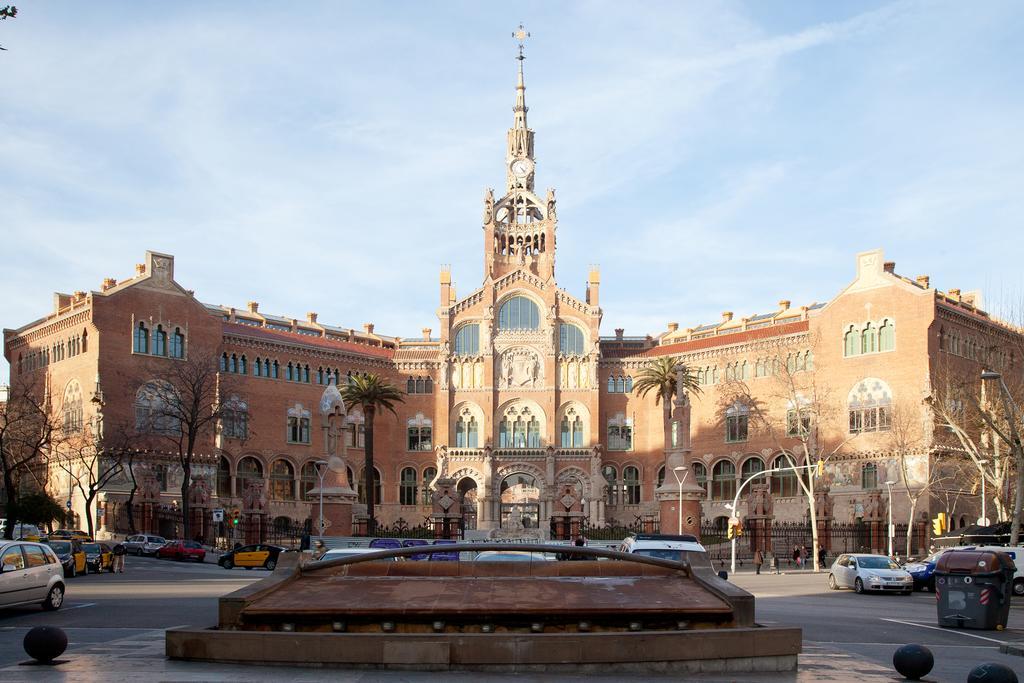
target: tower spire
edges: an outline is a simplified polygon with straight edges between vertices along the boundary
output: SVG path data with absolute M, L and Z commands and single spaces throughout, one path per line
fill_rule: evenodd
M 514 128 L 521 129 L 528 129 L 526 118 L 528 109 L 525 103 L 525 87 L 523 63 L 525 59 L 524 51 L 526 38 L 530 37 L 530 33 L 525 30 L 524 26 L 520 24 L 517 30 L 513 33 L 513 37 L 517 39 L 518 43 L 518 54 L 517 59 L 519 63 L 518 70 L 516 92 L 516 100 L 514 108 L 515 119 L 514 124 Z

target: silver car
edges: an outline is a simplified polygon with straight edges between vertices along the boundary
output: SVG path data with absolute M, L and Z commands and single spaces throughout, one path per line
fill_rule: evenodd
M 17 541 L 0 541 L 0 608 L 34 604 L 39 604 L 46 610 L 57 610 L 63 602 L 65 589 L 63 570 L 60 562 L 52 549 L 41 543 Z
M 905 595 L 911 594 L 913 587 L 913 577 L 898 564 L 886 556 L 866 554 L 845 554 L 839 556 L 831 567 L 828 580 L 829 587 L 834 590 L 842 588 L 852 588 L 858 593 L 869 591 L 898 592 Z
M 130 535 L 123 543 L 127 554 L 155 556 L 157 551 L 167 543 L 166 539 L 159 536 L 147 534 Z

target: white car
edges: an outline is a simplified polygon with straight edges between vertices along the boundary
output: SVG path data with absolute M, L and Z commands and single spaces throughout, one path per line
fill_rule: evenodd
M 624 539 L 617 549 L 621 552 L 641 555 L 654 558 L 676 561 L 687 561 L 694 567 L 712 568 L 710 559 L 704 546 L 700 544 L 696 537 L 688 534 L 673 535 L 659 534 L 635 534 Z
M 520 562 L 531 562 L 535 561 L 540 562 L 554 561 L 556 559 L 548 554 L 540 552 L 517 550 L 496 550 L 492 551 L 483 551 L 478 553 L 474 559 L 475 562 L 503 562 L 507 561 Z
M 65 589 L 63 569 L 59 560 L 51 548 L 41 543 L 14 541 L 0 541 L 0 608 L 34 604 L 39 604 L 46 610 L 57 610 L 63 602 Z
M 834 590 L 842 588 L 851 588 L 858 593 L 869 591 L 898 592 L 904 595 L 909 595 L 913 592 L 914 578 L 898 564 L 886 556 L 865 554 L 843 554 L 836 559 L 830 570 L 828 581 L 829 587 Z
M 128 554 L 133 554 L 137 556 L 144 555 L 155 556 L 157 551 L 167 543 L 166 539 L 160 536 L 144 534 L 140 534 L 127 537 L 123 543 Z
M 365 554 L 380 552 L 389 549 L 383 548 L 339 548 L 328 550 L 320 559 L 321 561 L 343 559 L 350 558 Z M 401 558 L 391 557 L 375 561 L 387 561 L 391 562 L 396 561 Z

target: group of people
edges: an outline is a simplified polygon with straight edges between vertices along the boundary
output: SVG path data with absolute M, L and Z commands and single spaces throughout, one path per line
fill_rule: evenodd
M 762 566 L 767 562 L 770 571 L 774 567 L 777 573 L 782 571 L 771 552 L 763 553 L 760 549 L 756 549 L 754 555 L 753 561 L 756 574 L 760 574 Z M 791 560 L 797 569 L 806 569 L 810 563 L 809 560 L 811 556 L 809 548 L 803 545 L 795 544 L 792 549 Z M 824 566 L 827 554 L 825 548 L 821 547 L 818 552 L 818 560 L 819 566 Z

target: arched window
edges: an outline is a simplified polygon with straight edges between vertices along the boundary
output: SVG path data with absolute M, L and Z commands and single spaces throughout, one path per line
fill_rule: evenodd
M 692 469 L 695 481 L 701 488 L 707 491 L 707 471 L 705 466 L 699 462 L 693 462 Z
M 239 359 L 239 363 L 238 370 L 239 374 L 248 375 L 247 357 L 243 354 Z
M 578 448 L 583 446 L 583 421 L 581 416 L 577 414 L 575 408 L 568 408 L 560 423 L 560 442 L 562 447 L 567 448 Z
M 144 323 L 140 322 L 135 330 L 134 335 L 133 351 L 136 353 L 149 353 L 149 333 Z
M 272 366 L 271 373 L 267 373 L 275 379 L 279 379 L 279 365 L 278 361 L 274 360 Z
M 428 376 L 425 378 L 424 387 L 424 393 L 431 394 L 433 391 L 433 383 L 432 378 Z
M 87 342 L 88 334 L 87 330 L 83 330 L 81 337 L 81 343 L 80 350 L 83 354 L 87 351 Z
M 791 468 L 793 464 L 785 455 L 780 455 L 773 461 L 772 468 L 782 470 L 771 474 L 771 493 L 777 497 L 792 497 L 798 495 L 798 488 L 797 475 L 795 469 L 781 469 L 784 468 Z
M 894 350 L 894 345 L 895 341 L 894 336 L 894 324 L 892 320 L 886 319 L 882 323 L 879 329 L 879 351 L 882 352 Z
M 853 326 L 850 326 L 847 330 L 844 336 L 844 356 L 848 357 L 858 355 L 860 354 L 860 336 Z
M 868 378 L 855 385 L 848 395 L 849 432 L 853 434 L 865 432 L 884 431 L 889 431 L 891 427 L 891 410 L 892 398 L 890 389 L 884 381 L 874 378 Z
M 246 490 L 250 482 L 261 480 L 263 479 L 263 470 L 262 463 L 254 457 L 250 456 L 246 456 L 240 460 L 237 468 L 236 493 L 237 496 L 242 496 Z
M 657 481 L 656 488 L 660 488 L 663 484 L 666 476 L 666 467 L 663 465 L 659 467 L 657 475 Z
M 300 473 L 300 491 L 302 500 L 312 500 L 316 497 L 309 492 L 319 486 L 319 477 L 314 460 L 306 463 L 302 467 Z
M 164 382 L 152 381 L 141 386 L 137 392 L 135 404 L 135 422 L 136 430 L 140 432 L 168 435 L 175 435 L 180 433 L 180 408 L 178 395 L 171 385 Z
M 83 404 L 81 387 L 77 380 L 71 380 L 66 387 L 63 399 L 63 431 L 65 435 L 71 435 L 82 431 L 83 427 Z
M 540 315 L 538 306 L 530 299 L 524 296 L 514 296 L 507 300 L 501 307 L 499 311 L 499 329 L 535 330 L 539 328 Z
M 302 369 L 302 381 L 306 383 L 310 383 L 310 369 L 308 365 L 304 365 Z
M 407 394 L 411 394 L 415 393 L 416 386 L 415 385 L 415 381 L 411 376 L 407 380 Z
M 625 393 L 631 393 L 633 389 L 633 380 L 631 376 L 625 376 L 624 387 Z
M 293 372 L 293 365 L 290 361 L 286 366 L 285 373 L 285 377 L 286 381 L 293 381 L 294 377 Z
M 752 477 L 757 474 L 764 471 L 765 468 L 764 463 L 759 457 L 751 457 L 744 461 L 741 470 L 741 480 L 745 482 Z M 763 483 L 763 482 L 759 480 L 754 482 L 756 484 Z
M 231 478 L 230 463 L 226 457 L 220 456 L 218 463 L 216 474 L 216 491 L 219 498 L 231 498 Z
M 870 322 L 866 324 L 862 334 L 862 347 L 861 352 L 866 354 L 869 353 L 875 353 L 877 350 L 877 330 Z
M 399 488 L 399 500 L 400 504 L 409 506 L 417 504 L 417 473 L 415 469 L 411 467 L 406 467 L 401 470 Z
M 382 502 L 381 495 L 381 478 L 380 471 L 374 466 L 373 473 L 373 486 L 374 492 L 373 492 L 375 504 L 379 504 Z M 357 486 L 358 502 L 366 504 L 365 472 L 359 479 Z
M 641 499 L 640 474 L 638 468 L 634 466 L 628 466 L 623 469 L 623 480 L 624 504 L 639 504 Z
M 174 358 L 185 358 L 185 337 L 180 328 L 175 328 L 170 340 L 170 356 Z
M 287 441 L 291 443 L 297 443 L 310 444 L 310 430 L 311 420 L 310 411 L 305 409 L 300 404 L 288 409 L 287 416 Z
M 263 363 L 261 358 L 257 357 L 254 364 L 253 368 L 254 372 L 254 376 L 259 377 L 263 376 Z
M 582 330 L 574 324 L 561 323 L 560 326 L 560 352 L 565 355 L 582 355 L 584 352 L 584 336 Z
M 459 415 L 456 422 L 456 447 L 475 448 L 479 447 L 479 424 L 476 418 L 468 408 L 464 408 Z
M 424 380 L 421 376 L 416 379 L 415 385 L 416 393 L 422 394 L 425 393 L 425 385 Z
M 273 500 L 294 500 L 294 468 L 287 460 L 279 459 L 272 463 L 270 478 L 270 498 Z
M 157 325 L 156 329 L 153 336 L 153 355 L 163 356 L 167 356 L 167 335 L 161 325 Z
M 422 505 L 430 505 L 432 502 L 432 492 L 431 485 L 434 479 L 437 475 L 437 469 L 431 466 L 424 468 L 422 482 Z
M 625 417 L 621 412 L 614 417 L 608 420 L 607 433 L 607 442 L 609 451 L 628 451 L 632 449 L 633 421 L 631 417 Z
M 607 393 L 615 393 L 615 379 L 613 376 L 609 376 L 607 382 Z
M 625 393 L 625 379 L 621 376 L 615 377 L 615 393 Z
M 736 474 L 735 465 L 731 462 L 727 460 L 722 460 L 715 465 L 712 471 L 712 481 L 711 496 L 713 500 L 732 500 L 736 492 Z
M 861 483 L 862 489 L 868 490 L 877 489 L 879 488 L 877 465 L 874 463 L 866 463 L 862 465 L 861 472 Z
M 475 356 L 479 354 L 479 324 L 466 324 L 459 328 L 455 336 L 454 351 L 455 355 L 460 356 Z
M 409 451 L 429 451 L 433 449 L 432 440 L 432 420 L 425 418 L 422 414 L 418 414 L 413 418 L 408 420 L 407 426 L 408 448 Z
M 603 465 L 602 472 L 607 484 L 606 497 L 606 504 L 611 505 L 616 505 L 618 501 L 618 472 L 614 465 Z
M 529 406 L 513 405 L 506 409 L 499 424 L 499 447 L 530 448 L 541 447 L 541 422 Z

